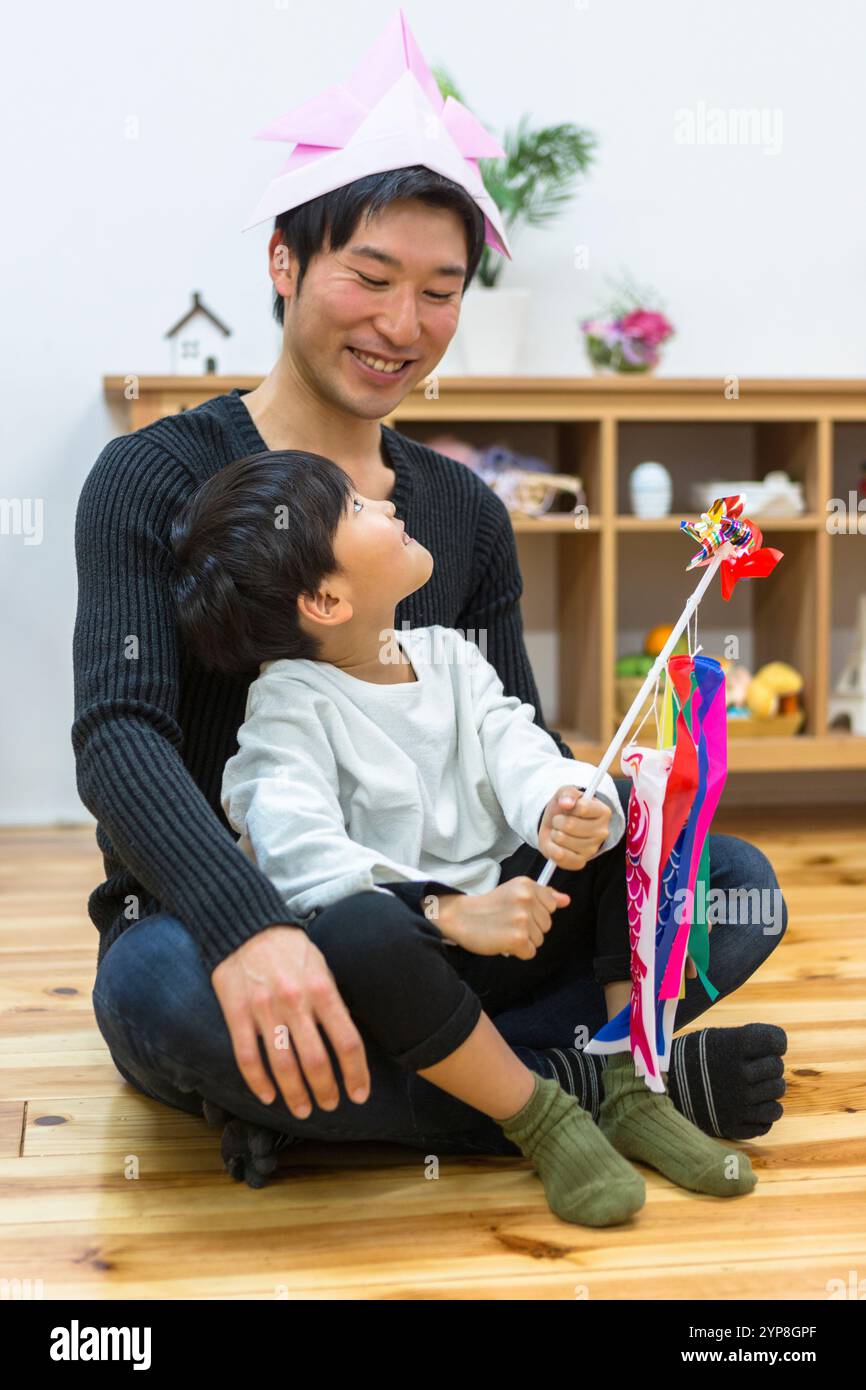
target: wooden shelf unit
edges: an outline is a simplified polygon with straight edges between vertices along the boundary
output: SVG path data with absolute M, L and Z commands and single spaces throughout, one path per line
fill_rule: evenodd
M 675 490 L 690 477 L 732 477 L 731 467 L 712 462 L 714 450 L 726 430 L 747 428 L 750 465 L 733 469 L 736 478 L 760 477 L 778 467 L 803 484 L 807 513 L 773 520 L 748 509 L 763 531 L 765 542 L 786 552 L 778 578 L 738 586 L 750 590 L 754 668 L 770 660 L 787 660 L 804 674 L 806 723 L 796 738 L 729 739 L 729 764 L 732 771 L 812 771 L 866 769 L 866 738 L 829 730 L 827 720 L 831 667 L 833 553 L 827 521 L 829 498 L 846 496 L 857 483 L 843 477 L 837 456 L 866 455 L 866 381 L 859 379 L 741 379 L 733 399 L 726 379 L 600 376 L 594 377 L 435 378 L 411 392 L 384 422 L 421 441 L 452 429 L 476 443 L 492 443 L 507 428 L 527 439 L 540 439 L 553 471 L 580 475 L 587 495 L 589 522 L 578 527 L 570 514 L 515 520 L 516 538 L 546 536 L 554 549 L 556 613 L 559 647 L 559 726 L 579 756 L 596 762 L 615 730 L 614 676 L 620 603 L 628 600 L 618 581 L 625 548 L 636 543 L 658 547 L 658 564 L 670 567 L 672 597 L 691 592 L 684 574 L 689 550 L 674 551 L 667 543 L 681 516 L 695 515 L 695 508 Z M 261 377 L 139 377 L 105 376 L 106 397 L 124 409 L 126 428 L 133 429 L 232 389 L 254 389 Z M 685 443 L 689 471 L 675 474 L 674 515 L 658 520 L 642 520 L 626 513 L 627 474 L 638 458 L 680 453 Z M 853 573 L 866 583 L 866 513 L 851 510 L 847 542 L 861 547 L 863 564 L 856 558 Z M 654 435 L 666 445 L 656 451 L 647 443 Z M 596 653 L 594 667 L 587 668 L 585 650 Z M 731 623 L 735 622 L 737 591 L 731 601 Z

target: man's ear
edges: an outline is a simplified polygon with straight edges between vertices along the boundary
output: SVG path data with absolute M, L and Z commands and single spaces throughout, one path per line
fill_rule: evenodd
M 296 293 L 298 263 L 296 255 L 290 247 L 286 246 L 279 231 L 275 229 L 269 241 L 269 271 L 275 289 L 286 301 Z

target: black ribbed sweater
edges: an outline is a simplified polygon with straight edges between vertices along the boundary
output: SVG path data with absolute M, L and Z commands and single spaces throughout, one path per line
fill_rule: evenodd
M 106 444 L 86 479 L 76 508 L 75 547 L 79 587 L 73 646 L 75 709 L 71 732 L 79 795 L 97 821 L 96 840 L 103 855 L 105 879 L 91 894 L 87 908 L 100 936 L 98 963 L 124 929 L 149 912 L 168 910 L 188 927 L 209 972 L 259 929 L 286 921 L 285 908 L 275 887 L 240 850 L 219 804 L 223 767 L 237 749 L 237 732 L 244 718 L 249 679 L 207 673 L 184 648 L 177 634 L 170 580 L 174 565 L 168 537 L 172 517 L 194 488 L 235 459 L 267 448 L 237 389 L 185 412 L 162 419 Z M 391 498 L 408 531 L 430 550 L 436 562 L 431 580 L 396 607 L 396 626 L 450 625 L 481 645 L 479 630 L 486 630 L 486 654 L 507 692 L 535 706 L 536 722 L 546 728 L 525 646 L 519 602 L 523 587 L 509 515 L 502 501 L 472 470 L 382 425 L 382 442 L 396 480 Z M 399 896 L 418 901 L 431 884 L 405 885 Z M 573 756 L 558 734 L 551 732 L 565 758 Z

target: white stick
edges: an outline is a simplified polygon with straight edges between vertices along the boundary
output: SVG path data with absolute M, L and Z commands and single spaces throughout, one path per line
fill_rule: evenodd
M 682 613 L 678 619 L 603 757 L 581 797 L 590 801 L 636 719 L 647 695 L 654 685 L 658 674 L 663 667 L 709 585 L 723 559 L 727 558 L 733 548 L 730 542 L 725 542 L 719 549 L 700 582 L 688 599 Z M 539 884 L 547 884 L 558 865 L 549 858 L 538 879 Z

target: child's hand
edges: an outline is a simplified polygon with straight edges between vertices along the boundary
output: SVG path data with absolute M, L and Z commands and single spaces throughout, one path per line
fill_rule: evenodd
M 566 786 L 558 791 L 546 807 L 539 831 L 539 849 L 562 869 L 579 870 L 597 853 L 609 834 L 611 812 L 608 806 L 594 797 L 589 801 L 578 787 Z
M 488 893 L 451 895 L 441 897 L 438 914 L 433 919 L 446 937 L 474 954 L 489 956 L 500 954 L 527 960 L 535 956 L 551 924 L 551 914 L 571 901 L 569 895 L 522 876 L 506 881 Z

